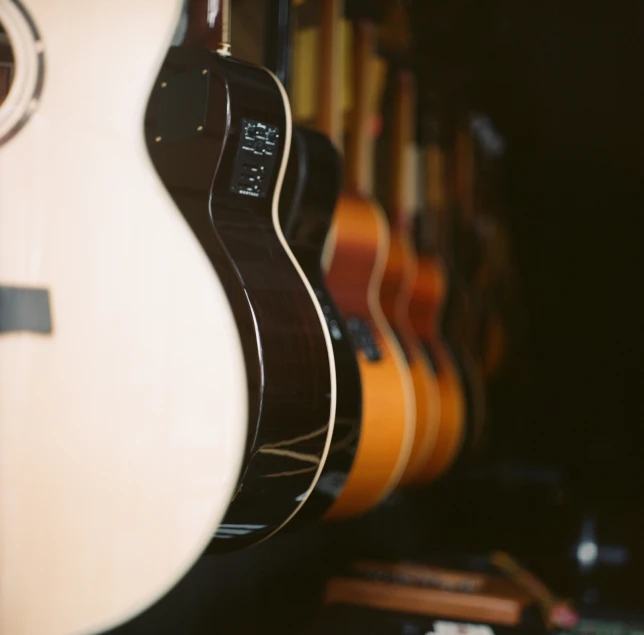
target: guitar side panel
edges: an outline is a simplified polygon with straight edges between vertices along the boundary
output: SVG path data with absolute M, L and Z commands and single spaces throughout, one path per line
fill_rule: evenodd
M 282 96 L 273 77 L 267 71 L 192 47 L 176 47 L 169 52 L 148 111 L 148 142 L 157 170 L 215 266 L 230 300 L 242 336 L 248 379 L 250 416 L 247 455 L 238 488 L 211 549 L 227 550 L 258 542 L 275 532 L 299 510 L 316 482 L 327 450 L 332 423 L 332 383 L 329 354 L 322 325 L 306 286 L 278 238 L 273 219 L 273 194 L 284 159 L 288 125 Z M 163 130 L 165 122 L 177 121 L 176 112 L 183 112 L 182 122 L 193 121 L 192 130 Z M 258 183 L 247 177 L 262 168 L 264 180 Z M 167 92 L 178 87 L 171 98 Z
M 440 422 L 435 445 L 429 460 L 419 475 L 420 482 L 429 482 L 444 474 L 455 461 L 461 448 L 465 432 L 465 397 L 461 380 L 452 354 L 442 335 L 440 328 L 442 308 L 446 290 L 446 281 L 443 269 L 437 259 L 426 256 L 420 256 L 418 273 L 410 304 L 410 315 L 412 324 L 432 363 L 437 380 L 440 398 Z
M 448 287 L 442 320 L 442 329 L 449 344 L 460 378 L 463 390 L 465 402 L 465 437 L 458 461 L 459 465 L 473 457 L 485 423 L 485 389 L 483 383 L 483 378 L 479 367 L 468 347 L 466 335 L 467 290 L 457 272 L 450 270 L 450 283 Z
M 331 446 L 320 477 L 313 491 L 295 520 L 294 525 L 320 518 L 335 501 L 345 484 L 353 463 L 361 431 L 362 413 L 362 387 L 356 354 L 346 325 L 326 286 L 321 265 L 322 251 L 332 220 L 342 180 L 340 155 L 326 136 L 312 130 L 295 129 L 283 194 L 280 203 L 280 220 L 290 247 L 313 288 L 329 328 L 334 356 L 338 391 L 335 422 Z
M 335 215 L 336 244 L 330 269 L 327 276 L 327 284 L 340 309 L 350 325 L 354 322 L 368 332 L 360 333 L 362 345 L 358 347 L 358 357 L 363 389 L 363 427 L 352 470 L 340 497 L 329 511 L 326 518 L 335 519 L 365 512 L 386 497 L 398 483 L 410 453 L 413 434 L 413 398 L 410 394 L 413 389 L 408 369 L 404 365 L 382 314 L 374 314 L 369 293 L 383 248 L 382 223 L 372 205 L 359 197 L 343 195 L 339 200 Z
M 412 450 L 401 484 L 411 484 L 428 461 L 436 441 L 440 412 L 440 400 L 436 378 L 432 371 L 430 363 L 409 321 L 409 302 L 412 286 L 417 274 L 417 266 L 416 257 L 411 248 L 399 232 L 394 230 L 391 237 L 389 251 L 381 288 L 380 297 L 385 315 L 394 328 L 407 362 L 413 382 L 416 411 L 416 425 Z

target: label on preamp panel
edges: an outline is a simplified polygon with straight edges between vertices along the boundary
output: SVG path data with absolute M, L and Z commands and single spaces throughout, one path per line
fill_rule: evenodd
M 253 120 L 244 118 L 242 122 L 242 127 L 239 144 L 232 177 L 231 192 L 256 198 L 265 198 L 269 191 L 274 169 L 277 161 L 280 135 L 278 127 Z

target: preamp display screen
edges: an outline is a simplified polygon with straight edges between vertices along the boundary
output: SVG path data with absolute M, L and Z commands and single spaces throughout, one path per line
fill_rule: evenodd
M 231 192 L 257 198 L 263 198 L 267 196 L 272 174 L 277 160 L 279 144 L 279 127 L 244 118 L 242 122 L 242 129 L 232 179 Z

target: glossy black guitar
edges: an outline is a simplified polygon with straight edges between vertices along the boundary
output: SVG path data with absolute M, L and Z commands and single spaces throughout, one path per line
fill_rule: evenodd
M 316 487 L 291 526 L 320 518 L 336 499 L 343 487 L 353 462 L 360 433 L 362 413 L 362 393 L 359 369 L 351 335 L 325 284 L 321 263 L 324 246 L 343 181 L 341 156 L 327 136 L 309 129 L 294 126 L 288 164 L 279 205 L 279 221 L 291 250 L 315 292 L 330 331 L 336 369 L 337 389 L 336 418 L 330 450 Z M 272 0 L 268 6 L 268 21 L 266 31 L 266 65 L 273 70 L 287 90 L 290 84 L 291 39 L 291 0 Z
M 279 208 L 280 221 L 291 250 L 312 286 L 323 311 L 331 336 L 336 370 L 337 394 L 335 425 L 330 450 L 316 487 L 295 520 L 296 527 L 300 522 L 321 517 L 336 499 L 342 489 L 352 465 L 360 434 L 362 407 L 362 398 L 360 374 L 352 339 L 344 320 L 326 288 L 321 263 L 322 253 L 339 193 L 342 186 L 341 158 L 330 140 L 320 133 L 302 128 L 294 128 L 289 161 Z
M 210 548 L 214 550 L 228 550 L 261 541 L 285 525 L 300 509 L 317 483 L 329 449 L 334 423 L 336 395 L 335 370 L 329 332 L 315 297 L 288 248 L 279 228 L 277 207 L 291 139 L 290 109 L 283 89 L 271 72 L 201 48 L 181 45 L 169 50 L 149 103 L 146 121 L 147 143 L 155 168 L 214 265 L 231 303 L 243 342 L 249 392 L 249 432 L 247 453 L 236 494 Z

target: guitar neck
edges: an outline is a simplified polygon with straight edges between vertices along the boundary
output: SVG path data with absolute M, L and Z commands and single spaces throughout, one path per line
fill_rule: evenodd
M 467 223 L 474 221 L 475 208 L 474 198 L 475 194 L 475 173 L 474 150 L 474 141 L 466 120 L 461 122 L 456 131 L 454 155 L 455 187 L 456 201 L 463 220 Z
M 340 89 L 341 66 L 342 62 L 341 53 L 341 35 L 340 24 L 343 8 L 343 0 L 321 0 L 321 8 L 318 55 L 319 62 L 318 71 L 318 100 L 319 104 L 317 122 L 317 126 L 320 131 L 329 137 L 338 149 L 342 149 L 342 111 Z
M 231 13 L 230 0 L 191 0 L 188 4 L 188 25 L 185 40 L 186 44 L 198 46 L 207 48 L 224 56 L 231 55 L 230 19 Z
M 396 72 L 395 81 L 395 100 L 393 114 L 393 135 L 391 147 L 391 190 L 390 211 L 392 224 L 406 226 L 411 222 L 414 211 L 410 201 L 409 180 L 409 174 L 412 168 L 410 164 L 410 149 L 413 143 L 412 132 L 415 128 L 415 83 L 412 73 L 407 69 L 400 69 Z
M 289 94 L 290 89 L 292 49 L 291 40 L 291 0 L 271 0 L 267 9 L 268 20 L 266 36 L 265 58 L 267 67 L 274 72 Z
M 446 213 L 447 215 L 447 181 L 445 151 L 441 144 L 440 140 L 439 123 L 434 117 L 430 124 L 430 137 L 425 150 L 425 170 L 424 174 L 427 185 L 425 192 L 425 199 L 428 215 L 430 220 L 429 225 L 432 245 L 443 255 L 447 253 L 449 245 L 448 231 Z
M 350 190 L 362 193 L 366 195 L 370 193 L 373 175 L 373 134 L 370 128 L 376 84 L 374 59 L 376 35 L 376 28 L 374 23 L 367 20 L 358 20 L 353 23 L 353 41 L 354 45 L 353 58 L 354 89 L 350 140 L 348 145 L 346 166 L 347 172 L 347 184 Z

